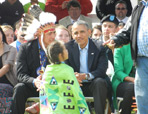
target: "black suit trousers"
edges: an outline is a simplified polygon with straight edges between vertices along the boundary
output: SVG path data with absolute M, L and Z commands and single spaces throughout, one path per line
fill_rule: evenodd
M 39 92 L 36 91 L 36 88 L 31 87 L 33 88 L 31 88 L 23 83 L 18 83 L 14 88 L 13 99 L 12 110 L 12 114 L 24 114 L 25 109 L 25 105 L 27 98 L 32 97 L 39 97 Z
M 93 97 L 94 99 L 94 106 L 96 114 L 104 114 L 105 106 L 107 95 L 107 90 L 108 92 L 107 88 L 108 89 L 106 80 L 101 78 L 95 78 L 97 79 L 92 80 L 94 81 L 88 82 L 83 83 L 83 87 L 82 85 L 81 88 L 85 97 Z
M 134 95 L 135 97 L 134 92 L 134 83 L 130 82 L 123 82 L 118 85 L 116 95 L 117 93 L 117 97 L 123 97 L 123 100 L 120 105 L 120 109 L 122 109 L 121 114 L 131 114 L 131 109 L 132 111 L 131 105 L 133 101 L 132 98 Z

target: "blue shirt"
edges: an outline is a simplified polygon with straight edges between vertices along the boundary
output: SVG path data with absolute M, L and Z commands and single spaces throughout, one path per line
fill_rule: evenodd
M 17 39 L 16 41 L 16 47 L 18 53 L 21 43 L 21 41 L 20 43 Z
M 46 67 L 46 63 L 47 59 L 45 52 L 41 47 L 38 41 L 39 54 L 40 62 L 41 68 L 43 65 L 44 69 Z
M 147 6 L 144 8 L 140 18 L 139 25 L 137 33 L 137 38 L 138 52 L 138 56 L 143 56 L 148 57 L 148 27 L 147 29 L 148 23 L 148 9 L 147 5 L 148 7 L 148 2 L 144 1 L 142 1 L 142 3 Z
M 86 46 L 84 47 L 86 48 L 81 49 L 79 45 L 78 45 L 80 53 L 80 73 L 88 73 L 90 77 L 89 80 L 93 79 L 95 77 L 89 72 L 88 65 L 88 53 L 89 39 L 88 42 Z

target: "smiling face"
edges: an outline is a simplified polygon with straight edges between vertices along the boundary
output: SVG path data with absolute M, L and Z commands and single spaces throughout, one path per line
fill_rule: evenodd
M 9 45 L 10 44 L 14 41 L 14 31 L 11 29 L 6 29 L 8 30 L 4 31 L 6 37 L 6 41 Z
M 55 41 L 55 31 L 51 32 L 49 32 L 45 34 L 44 35 L 43 41 L 45 46 L 46 47 L 54 41 Z
M 126 5 L 122 3 L 118 3 L 115 8 L 115 13 L 117 17 L 117 18 L 122 19 L 124 19 L 126 17 L 127 11 Z
M 102 32 L 98 29 L 94 29 L 92 34 L 92 38 L 99 39 L 102 34 Z
M 56 31 L 56 39 L 61 41 L 65 43 L 67 43 L 70 39 L 70 34 L 68 33 L 69 32 L 63 29 L 57 28 Z
M 74 40 L 75 40 L 82 49 L 87 45 L 88 41 L 89 33 L 90 33 L 88 29 L 85 25 L 76 25 L 72 26 L 72 36 Z

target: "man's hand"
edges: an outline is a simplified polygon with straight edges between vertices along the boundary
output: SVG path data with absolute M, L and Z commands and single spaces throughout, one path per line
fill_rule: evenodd
M 104 46 L 108 46 L 111 50 L 113 50 L 115 46 L 114 40 L 108 39 L 110 40 L 108 40 L 104 43 L 103 44 Z
M 67 7 L 68 1 L 64 1 L 62 4 L 62 9 L 65 9 Z
M 34 81 L 35 86 L 37 89 L 38 92 L 40 89 L 41 82 L 42 80 L 42 76 L 41 75 L 37 77 Z
M 86 79 L 86 74 L 84 73 L 79 73 L 75 72 L 75 75 L 81 87 L 82 85 L 83 87 L 82 82 L 82 81 Z

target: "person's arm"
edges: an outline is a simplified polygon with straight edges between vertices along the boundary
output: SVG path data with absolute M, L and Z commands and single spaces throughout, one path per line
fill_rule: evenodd
M 19 82 L 31 85 L 34 85 L 32 84 L 34 79 L 36 78 L 32 77 L 31 77 L 29 73 L 30 73 L 27 63 L 29 63 L 26 61 L 31 61 L 27 59 L 27 53 L 25 45 L 22 44 L 20 47 L 17 57 L 17 77 Z
M 127 58 L 131 56 L 132 55 L 129 56 L 129 53 L 131 53 L 125 50 L 127 48 L 123 47 L 121 48 L 115 49 L 114 58 L 114 63 L 115 75 L 113 75 L 117 77 L 115 78 L 121 81 L 121 82 L 126 81 L 134 82 L 134 78 L 129 76 L 130 75 L 125 72 L 125 67 L 128 67 L 129 70 L 132 69 L 132 65 L 134 65 L 130 62 L 133 61 L 129 58 Z M 125 64 L 126 62 L 126 66 Z M 130 50 L 130 47 L 129 48 Z
M 6 60 L 3 61 L 3 66 L 0 70 L 0 77 L 1 77 L 7 73 L 10 69 L 10 68 L 14 66 L 16 57 L 16 53 L 17 53 L 16 49 L 13 47 L 9 46 L 10 51 L 7 53 L 7 57 Z M 3 45 L 8 46 L 6 44 Z
M 96 13 L 98 18 L 101 19 L 105 16 L 105 12 L 104 14 L 105 8 L 105 4 L 106 0 L 98 0 L 96 6 Z
M 123 29 L 122 29 L 114 36 L 110 38 L 112 39 L 107 40 L 104 44 L 103 42 L 104 47 L 105 45 L 109 47 L 111 49 L 122 47 L 124 45 L 128 44 L 130 41 L 131 27 L 131 17 L 130 17 Z
M 0 70 L 0 77 L 1 77 L 6 74 L 9 70 L 10 69 L 10 65 L 8 64 L 4 65 L 3 66 Z
M 58 0 L 47 0 L 45 6 L 45 10 L 46 12 L 50 12 L 55 14 L 60 11 L 61 12 L 63 11 L 66 12 L 64 11 L 68 9 L 64 8 L 63 10 L 62 5 L 63 4 L 58 4 Z M 63 1 L 64 3 L 64 0 Z

